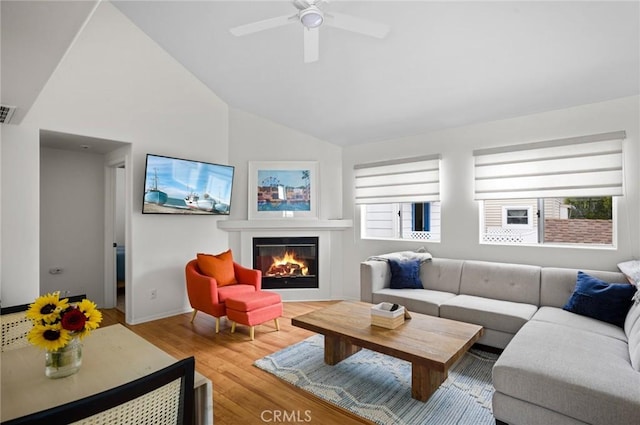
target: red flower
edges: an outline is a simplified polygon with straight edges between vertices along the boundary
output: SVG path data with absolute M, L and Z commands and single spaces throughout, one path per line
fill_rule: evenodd
M 63 313 L 62 319 L 62 327 L 69 331 L 82 331 L 85 325 L 86 319 L 85 315 L 77 308 L 72 308 Z

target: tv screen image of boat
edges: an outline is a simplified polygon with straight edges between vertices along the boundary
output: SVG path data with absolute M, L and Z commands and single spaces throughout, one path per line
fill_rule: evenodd
M 231 199 L 234 170 L 233 166 L 183 159 L 151 154 L 147 154 L 145 170 L 144 193 L 142 212 L 152 214 L 175 214 L 230 215 Z

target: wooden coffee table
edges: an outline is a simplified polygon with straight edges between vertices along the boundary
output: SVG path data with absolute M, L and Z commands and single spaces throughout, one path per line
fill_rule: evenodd
M 412 385 L 411 394 L 414 399 L 425 401 L 433 394 L 447 377 L 449 368 L 484 334 L 482 326 L 410 312 L 412 318 L 396 329 L 388 329 L 371 325 L 370 309 L 372 304 L 360 302 L 342 301 L 342 302 L 293 318 L 292 325 L 325 335 L 324 356 L 325 364 L 334 365 L 364 348 L 411 362 L 412 366 Z

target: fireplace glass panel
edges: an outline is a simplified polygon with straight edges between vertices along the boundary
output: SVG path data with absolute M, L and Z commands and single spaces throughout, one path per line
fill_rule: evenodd
M 262 271 L 262 289 L 308 288 L 318 288 L 318 237 L 271 237 L 269 238 L 253 238 L 253 245 L 254 256 L 253 261 L 253 268 Z

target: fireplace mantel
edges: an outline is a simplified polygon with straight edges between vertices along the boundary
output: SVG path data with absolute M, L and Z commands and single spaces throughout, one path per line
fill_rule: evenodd
M 331 219 L 327 220 L 315 219 L 264 219 L 262 220 L 219 220 L 217 223 L 218 228 L 225 231 L 241 231 L 274 230 L 308 230 L 313 229 L 320 230 L 341 231 L 352 227 L 353 223 L 351 219 Z
M 306 288 L 274 289 L 286 301 L 317 300 L 328 300 L 333 299 L 332 294 L 341 292 L 342 266 L 342 257 L 340 243 L 343 231 L 352 227 L 354 222 L 350 219 L 305 219 L 301 218 L 279 219 L 244 220 L 217 220 L 217 228 L 230 233 L 230 248 L 234 249 L 234 260 L 246 267 L 253 268 L 253 237 L 279 237 L 283 236 L 318 237 L 319 241 L 318 247 L 320 262 L 318 273 L 319 280 L 317 289 Z

